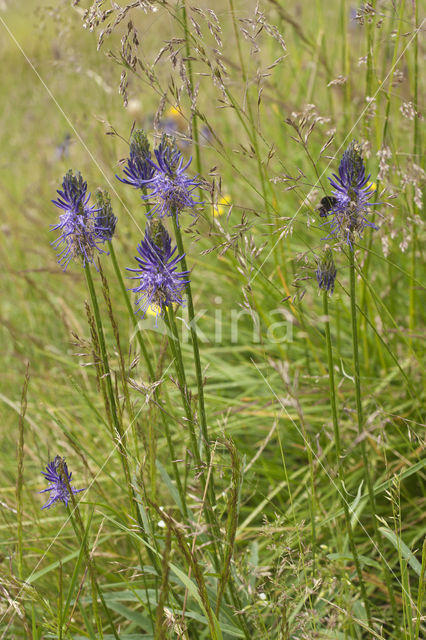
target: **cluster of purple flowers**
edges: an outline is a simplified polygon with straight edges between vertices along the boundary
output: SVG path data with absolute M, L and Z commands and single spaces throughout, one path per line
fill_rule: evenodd
M 139 284 L 131 290 L 139 296 L 136 301 L 136 309 L 144 316 L 149 306 L 156 310 L 157 315 L 164 314 L 165 308 L 177 304 L 182 304 L 182 294 L 189 281 L 189 271 L 177 271 L 179 264 L 183 259 L 185 254 L 175 256 L 177 248 L 172 248 L 171 238 L 160 221 L 155 221 L 147 225 L 145 237 L 137 247 L 138 254 L 135 258 L 138 264 L 138 269 L 127 269 L 135 275 L 130 278 L 139 280 Z
M 182 154 L 177 147 L 175 141 L 171 136 L 164 134 L 158 146 L 154 151 L 153 157 L 145 134 L 137 130 L 132 135 L 129 157 L 123 171 L 125 178 L 116 177 L 122 182 L 140 190 L 142 199 L 152 203 L 152 207 L 147 215 L 151 217 L 155 216 L 160 219 L 166 216 L 174 216 L 179 227 L 179 216 L 184 209 L 193 213 L 201 202 L 194 197 L 193 191 L 202 185 L 196 177 L 189 177 L 186 172 L 191 162 L 191 158 L 185 163 Z M 182 295 L 189 282 L 189 271 L 178 271 L 179 263 L 184 259 L 184 255 L 176 255 L 176 247 L 172 248 L 171 238 L 160 221 L 156 221 L 147 225 L 145 237 L 138 246 L 136 260 L 139 268 L 127 270 L 133 273 L 132 279 L 139 279 L 139 284 L 131 290 L 137 294 L 136 311 L 144 316 L 149 306 L 158 315 L 164 314 L 165 308 L 183 302 Z
M 60 456 L 56 456 L 54 460 L 47 464 L 46 471 L 41 473 L 50 484 L 47 488 L 39 492 L 40 493 L 50 492 L 50 497 L 47 503 L 41 509 L 49 508 L 56 502 L 62 502 L 67 506 L 70 499 L 70 493 L 75 494 L 85 490 L 86 489 L 76 489 L 71 486 L 70 481 L 71 483 L 72 472 L 69 472 L 65 461 Z M 64 475 L 66 476 L 67 480 L 65 480 Z
M 353 140 L 344 153 L 338 169 L 338 175 L 334 174 L 329 180 L 333 190 L 333 204 L 328 213 L 330 219 L 325 224 L 330 224 L 330 234 L 327 239 L 334 237 L 344 241 L 353 251 L 353 242 L 356 235 L 361 235 L 365 227 L 379 229 L 376 225 L 367 219 L 368 208 L 379 204 L 370 202 L 371 197 L 376 193 L 370 182 L 371 174 L 367 175 L 365 169 L 359 145 Z
M 160 218 L 164 216 L 175 216 L 177 224 L 179 224 L 179 214 L 185 209 L 194 212 L 197 205 L 202 203 L 193 196 L 194 190 L 201 186 L 201 182 L 196 178 L 188 176 L 186 171 L 191 163 L 192 157 L 184 165 L 184 159 L 173 138 L 167 134 L 163 134 L 160 144 L 154 151 L 155 161 L 152 157 L 148 142 L 143 132 L 135 131 L 132 136 L 130 147 L 130 155 L 123 170 L 126 178 L 116 177 L 122 182 L 141 190 L 141 198 L 154 203 L 148 215 L 156 214 Z
M 186 174 L 191 161 L 185 162 L 173 138 L 165 133 L 152 157 L 148 140 L 143 130 L 135 130 L 131 136 L 130 153 L 123 170 L 124 177 L 117 176 L 120 181 L 141 191 L 142 199 L 151 201 L 153 205 L 147 216 L 155 217 L 174 216 L 178 225 L 181 212 L 188 209 L 192 214 L 201 202 L 193 196 L 194 190 L 201 186 L 201 181 Z M 62 190 L 58 190 L 59 199 L 52 201 L 62 212 L 59 217 L 59 223 L 51 228 L 62 232 L 53 245 L 62 248 L 58 254 L 58 260 L 65 270 L 72 258 L 80 259 L 83 265 L 92 263 L 96 252 L 103 253 L 102 244 L 111 241 L 115 231 L 117 219 L 113 213 L 109 196 L 106 192 L 98 189 L 96 205 L 90 204 L 90 195 L 87 191 L 87 184 L 78 172 L 75 176 L 71 170 L 63 178 Z M 131 290 L 138 294 L 135 311 L 144 315 L 150 306 L 160 315 L 164 313 L 166 307 L 176 304 L 182 304 L 182 295 L 189 280 L 189 271 L 178 271 L 179 263 L 184 259 L 184 255 L 176 255 L 176 247 L 172 248 L 171 238 L 163 226 L 159 227 L 158 222 L 147 226 L 145 237 L 137 248 L 138 253 L 136 257 L 138 268 L 128 270 L 133 273 L 132 279 L 139 279 L 139 284 Z
M 64 177 L 61 190 L 57 191 L 59 197 L 52 201 L 62 212 L 59 217 L 58 225 L 52 225 L 51 230 L 60 230 L 60 236 L 51 244 L 56 248 L 62 247 L 57 255 L 58 261 L 65 270 L 72 259 L 81 259 L 83 266 L 92 262 L 96 252 L 102 253 L 103 251 L 100 245 L 111 239 L 115 231 L 116 219 L 112 212 L 109 200 L 103 192 L 99 197 L 97 206 L 90 204 L 91 193 L 87 193 L 87 184 L 78 172 L 75 176 L 70 169 Z
M 186 173 L 192 159 L 185 163 L 173 139 L 165 134 L 155 151 L 153 160 L 145 132 L 136 130 L 132 135 L 129 157 L 123 170 L 124 178 L 118 177 L 121 182 L 140 190 L 142 199 L 153 201 L 153 206 L 148 215 L 157 217 L 174 216 L 179 225 L 179 215 L 185 208 L 193 213 L 200 202 L 194 198 L 193 191 L 202 185 L 198 179 L 189 177 Z M 103 252 L 101 245 L 112 240 L 116 227 L 117 219 L 112 210 L 110 198 L 107 192 L 98 189 L 96 196 L 96 205 L 90 204 L 91 193 L 87 193 L 87 184 L 79 173 L 75 174 L 70 170 L 65 176 L 57 199 L 52 201 L 62 212 L 57 225 L 52 225 L 52 230 L 60 230 L 60 236 L 52 243 L 56 248 L 61 247 L 57 257 L 59 262 L 65 270 L 72 258 L 81 260 L 83 266 L 93 263 L 95 252 Z M 136 260 L 139 267 L 127 270 L 133 274 L 130 279 L 139 281 L 131 290 L 137 294 L 136 312 L 144 315 L 150 306 L 159 315 L 164 314 L 166 308 L 183 302 L 183 293 L 189 282 L 189 270 L 179 271 L 179 266 L 186 256 L 177 254 L 177 246 L 173 247 L 171 238 L 160 219 L 147 223 L 145 237 L 138 246 Z M 51 484 L 39 493 L 50 492 L 50 498 L 42 508 L 49 508 L 55 503 L 60 501 L 68 505 L 70 494 L 81 492 L 70 486 L 71 475 L 64 460 L 58 456 L 47 466 L 43 475 Z
M 326 240 L 336 239 L 345 242 L 352 252 L 355 237 L 360 236 L 366 227 L 377 229 L 379 228 L 366 217 L 370 206 L 375 206 L 379 203 L 371 203 L 371 198 L 375 193 L 375 189 L 370 182 L 371 174 L 367 175 L 358 142 L 352 141 L 344 153 L 338 169 L 338 175 L 334 174 L 329 179 L 330 183 L 333 188 L 332 195 L 321 199 L 320 216 L 330 218 L 324 223 L 330 226 L 330 232 Z M 331 249 L 327 247 L 317 265 L 316 275 L 319 288 L 333 293 L 336 271 Z

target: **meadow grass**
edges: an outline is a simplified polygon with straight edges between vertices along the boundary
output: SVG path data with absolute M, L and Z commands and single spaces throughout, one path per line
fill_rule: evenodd
M 422 76 L 424 13 L 420 2 L 371 2 L 355 9 L 350 3 L 218 0 L 196 7 L 186 2 L 56 3 L 0 0 L 1 110 L 1 336 L 0 599 L 0 638 L 238 639 L 421 639 L 425 634 L 424 365 L 423 201 L 424 183 Z M 142 192 L 120 182 L 132 132 L 142 128 L 155 148 L 164 130 L 174 134 L 191 177 L 198 173 L 203 184 L 192 193 L 204 201 L 194 217 L 187 211 L 162 219 L 190 274 L 183 305 L 169 305 L 163 317 L 134 315 L 135 299 L 126 267 L 135 268 L 136 246 L 143 240 L 150 203 L 141 200 Z M 98 185 L 109 192 L 117 223 L 115 234 L 91 266 L 73 260 L 64 272 L 51 245 L 59 213 L 51 202 L 69 168 L 82 173 L 93 195 Z M 317 205 L 331 190 L 329 182 L 351 140 L 357 140 L 378 195 L 367 217 L 379 227 L 352 238 L 352 246 L 331 237 Z M 69 502 L 44 510 L 46 479 L 40 474 L 57 455 Z M 332 245 L 337 274 L 333 294 L 319 290 L 316 274 L 326 242 Z

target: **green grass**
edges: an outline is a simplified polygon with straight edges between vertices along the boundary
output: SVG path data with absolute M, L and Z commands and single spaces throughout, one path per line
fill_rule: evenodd
M 424 325 L 423 238 L 419 197 L 423 189 L 422 120 L 405 118 L 400 108 L 411 100 L 422 113 L 421 42 L 414 35 L 425 16 L 409 2 L 386 3 L 363 25 L 351 20 L 349 2 L 284 3 L 268 0 L 253 23 L 240 20 L 254 16 L 256 2 L 211 2 L 221 28 L 222 50 L 215 16 L 198 13 L 187 3 L 186 29 L 182 2 L 160 7 L 154 14 L 133 9 L 96 52 L 97 34 L 82 28 L 82 10 L 61 2 L 55 10 L 28 0 L 24 7 L 0 3 L 1 61 L 0 124 L 3 132 L 0 160 L 1 265 L 0 306 L 1 387 L 0 546 L 0 638 L 230 638 L 419 639 L 424 636 L 425 510 L 423 344 Z M 118 223 L 113 252 L 124 279 L 143 234 L 146 210 L 137 192 L 116 181 L 133 121 L 153 138 L 153 121 L 163 95 L 165 112 L 180 94 L 179 136 L 183 137 L 195 112 L 192 130 L 200 148 L 183 147 L 184 156 L 195 155 L 191 173 L 198 171 L 232 200 L 232 209 L 213 219 L 210 194 L 197 222 L 187 214 L 180 216 L 195 312 L 204 312 L 199 322 L 201 377 L 197 371 L 189 331 L 177 350 L 168 348 L 152 318 L 139 321 L 137 335 L 111 255 L 100 257 L 110 296 L 95 269 L 91 269 L 106 346 L 95 368 L 92 337 L 101 335 L 96 316 L 90 331 L 85 301 L 92 304 L 81 265 L 72 262 L 65 273 L 56 262 L 49 226 L 58 219 L 51 201 L 68 168 L 81 171 L 93 193 L 98 185 L 109 190 Z M 373 216 L 379 231 L 366 230 L 354 251 L 360 394 L 358 408 L 351 319 L 349 251 L 334 252 L 338 272 L 335 292 L 325 307 L 314 276 L 325 233 L 315 209 L 347 145 L 354 138 L 367 145 L 365 161 L 384 203 Z M 44 480 L 40 473 L 57 454 L 66 458 L 76 488 L 85 487 L 72 518 L 62 504 L 42 512 Z M 119 55 L 130 15 L 140 44 L 129 41 L 140 62 L 133 70 Z M 204 405 L 209 443 L 197 454 L 208 464 L 200 475 L 191 419 L 198 439 Z M 331 408 L 327 343 L 333 348 L 336 415 Z M 172 37 L 180 66 L 173 67 L 167 50 L 153 67 L 158 52 Z M 129 106 L 126 110 L 118 90 L 122 70 L 127 72 Z M 70 157 L 58 158 L 57 146 L 71 134 Z M 179 332 L 188 320 L 188 304 L 175 312 Z M 376 152 L 389 147 L 388 171 L 382 169 Z M 193 115 L 186 87 L 199 85 Z M 116 417 L 105 409 L 105 398 L 116 404 Z M 108 365 L 113 373 L 110 386 L 101 375 Z M 376 110 L 367 109 L 367 97 L 375 97 Z M 271 24 L 283 34 L 285 50 Z M 328 85 L 342 74 L 346 83 Z M 260 319 L 253 330 L 252 313 Z M 150 383 L 163 379 L 156 391 Z

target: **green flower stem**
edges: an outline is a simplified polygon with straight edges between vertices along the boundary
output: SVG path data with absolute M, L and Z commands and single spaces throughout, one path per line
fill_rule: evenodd
M 201 364 L 198 340 L 193 302 L 191 287 L 189 281 L 186 288 L 188 307 L 188 312 L 196 375 L 198 394 L 198 400 L 202 440 L 204 442 L 206 454 L 206 464 L 208 469 L 211 462 L 211 455 L 208 437 L 207 421 L 206 416 L 204 396 L 204 389 Z M 177 221 L 177 216 L 173 213 L 172 217 L 174 226 L 176 240 L 179 254 L 183 257 L 181 262 L 183 271 L 188 271 L 181 231 Z M 211 473 L 208 490 L 209 500 L 212 506 L 216 504 L 213 473 Z M 183 361 L 181 356 L 182 368 L 183 368 Z
M 190 89 L 192 94 L 190 97 L 191 101 L 192 123 L 191 121 L 195 151 L 195 158 L 197 171 L 200 176 L 202 173 L 202 167 L 199 141 L 198 126 L 198 122 L 196 114 L 192 107 L 193 91 L 193 77 L 190 46 L 189 41 L 190 40 L 189 35 L 186 4 L 186 0 L 183 0 L 183 4 L 182 8 L 185 44 L 186 56 L 186 63 L 188 71 Z
M 85 270 L 89 292 L 91 299 L 98 333 L 104 372 L 107 386 L 107 395 L 114 424 L 118 448 L 121 458 L 128 491 L 129 500 L 142 532 L 144 530 L 131 481 L 131 477 L 123 433 L 121 424 L 118 417 L 115 399 L 114 391 L 112 386 L 111 375 L 109 366 L 103 329 L 98 303 L 91 273 L 88 265 L 86 265 Z M 157 568 L 158 564 L 154 555 L 149 550 L 149 554 L 154 566 Z
M 127 457 L 125 437 L 122 431 L 122 426 L 119 420 L 109 365 L 104 335 L 100 312 L 93 281 L 89 265 L 87 263 L 84 269 L 89 292 L 92 304 L 98 335 L 105 380 L 108 399 L 118 446 L 118 449 L 120 453 L 129 495 L 130 503 L 133 504 L 133 493 L 129 466 Z
M 351 552 L 354 560 L 362 597 L 366 613 L 369 626 L 373 628 L 370 608 L 365 585 L 355 542 L 353 532 L 343 479 L 341 444 L 340 432 L 337 411 L 336 392 L 334 376 L 334 367 L 330 328 L 328 297 L 328 291 L 323 291 L 323 307 L 325 327 L 328 368 L 329 386 L 330 402 L 332 413 L 336 459 L 336 466 L 339 492 L 343 508 Z
M 169 341 L 175 363 L 176 373 L 178 378 L 180 391 L 190 434 L 191 443 L 191 447 L 198 470 L 203 470 L 203 463 L 201 457 L 198 440 L 195 429 L 195 423 L 189 398 L 184 365 L 179 342 L 179 338 L 173 310 L 167 306 L 166 311 L 165 320 L 171 337 Z M 212 506 L 216 502 L 212 502 L 211 481 L 212 474 L 210 472 L 209 477 L 209 483 L 207 491 L 208 499 L 204 501 L 204 512 L 206 520 L 212 529 L 214 535 L 212 536 L 214 553 L 213 555 L 216 571 L 220 568 L 219 552 L 216 541 L 220 536 L 219 528 Z M 204 493 L 205 492 L 206 478 L 204 473 L 201 473 L 201 482 Z
M 115 273 L 126 304 L 127 309 L 135 330 L 136 337 L 146 364 L 151 381 L 155 381 L 155 372 L 152 364 L 152 360 L 149 356 L 142 334 L 138 326 L 138 322 L 137 317 L 132 307 L 129 295 L 124 283 L 120 268 L 116 256 L 112 242 L 109 242 L 109 249 Z M 165 414 L 160 406 L 159 410 L 164 428 L 173 467 L 174 477 L 181 501 L 184 517 L 188 516 L 186 501 L 177 464 L 173 441 L 168 422 Z M 158 405 L 158 392 L 156 389 L 153 395 Z M 149 464 L 154 465 L 155 461 L 151 460 Z
M 196 372 L 201 423 L 201 432 L 206 444 L 207 467 L 211 465 L 211 454 L 208 443 L 208 438 L 201 365 L 196 327 L 194 320 L 194 311 L 191 287 L 189 283 L 186 288 L 188 304 L 188 311 Z M 216 504 L 213 480 L 213 472 L 211 475 L 204 509 L 206 520 L 213 528 L 213 556 L 216 570 L 219 572 L 222 566 L 219 555 L 222 559 L 222 547 L 215 542 L 220 539 L 220 529 L 216 519 L 216 515 L 211 506 Z M 167 321 L 171 324 L 169 326 L 172 335 L 176 337 L 175 345 L 171 345 L 178 363 L 176 363 L 177 375 L 183 376 L 180 382 L 182 398 L 185 406 L 188 400 L 186 393 L 186 381 L 183 360 L 173 313 L 168 309 Z M 176 214 L 172 214 L 176 240 L 179 254 L 184 256 L 181 262 L 183 271 L 187 271 L 187 266 L 181 231 L 177 223 Z M 229 588 L 232 601 L 237 610 L 242 610 L 241 600 L 232 578 L 229 583 Z M 249 640 L 250 636 L 244 615 L 239 617 L 239 623 L 245 636 Z M 196 445 L 195 457 L 201 463 L 200 454 Z M 187 416 L 190 427 L 195 428 L 189 417 L 193 413 L 189 412 Z M 196 440 L 194 431 L 190 436 L 194 446 Z M 204 474 L 201 475 L 203 489 L 205 481 Z
M 200 418 L 201 430 L 206 452 L 206 457 L 207 467 L 210 463 L 210 454 L 204 396 L 204 389 L 201 364 L 198 339 L 196 327 L 194 320 L 195 316 L 193 302 L 191 287 L 190 283 L 187 283 L 186 288 L 189 321 L 194 357 L 198 394 L 198 399 Z M 176 240 L 179 254 L 183 256 L 181 263 L 183 272 L 187 270 L 187 266 L 183 241 L 180 228 L 178 224 L 176 215 L 173 212 L 172 216 Z
M 350 289 L 351 316 L 352 332 L 353 354 L 353 362 L 355 386 L 356 406 L 358 428 L 365 478 L 368 490 L 370 509 L 372 515 L 375 539 L 380 556 L 386 584 L 390 599 L 395 628 L 398 628 L 399 622 L 394 593 L 391 582 L 391 576 L 386 561 L 382 541 L 378 527 L 376 515 L 376 507 L 373 483 L 370 475 L 364 428 L 364 420 L 362 407 L 360 373 L 357 322 L 356 295 L 356 277 L 354 251 L 349 250 Z
M 248 76 L 240 40 L 240 34 L 236 19 L 234 4 L 234 0 L 229 0 L 230 11 L 232 18 L 233 27 L 241 70 L 244 87 L 246 93 L 247 113 L 251 131 L 249 134 L 255 154 L 258 167 L 258 172 L 262 189 L 262 195 L 264 202 L 268 224 L 270 239 L 273 245 L 273 253 L 275 261 L 276 266 L 279 259 L 278 255 L 277 244 L 274 240 L 274 230 L 272 226 L 272 214 L 268 198 L 268 188 L 267 177 L 261 159 L 256 125 L 250 98 L 249 93 Z M 236 113 L 238 114 L 240 109 L 236 107 Z
M 113 634 L 116 640 L 120 639 L 115 629 L 115 625 L 112 619 L 111 614 L 107 606 L 100 587 L 97 581 L 95 562 L 94 558 L 89 551 L 87 543 L 87 534 L 80 511 L 73 492 L 67 475 L 64 468 L 62 460 L 59 467 L 60 474 L 67 487 L 68 494 L 72 503 L 72 511 L 67 504 L 67 511 L 78 541 L 82 545 L 91 581 L 92 591 L 92 603 L 93 611 L 100 638 L 103 639 L 102 623 L 99 616 L 97 601 L 97 596 L 99 596 L 102 606 L 106 614 Z
M 195 427 L 195 422 L 190 403 L 186 378 L 180 346 L 178 333 L 173 310 L 167 306 L 165 318 L 166 325 L 170 333 L 170 337 L 169 342 L 175 363 L 176 373 L 178 378 L 181 395 L 186 417 L 188 423 L 191 441 L 191 445 L 197 466 L 201 468 L 202 464 Z
M 421 141 L 420 118 L 417 113 L 419 107 L 418 100 L 418 78 L 419 74 L 418 55 L 418 43 L 419 17 L 419 1 L 415 0 L 415 26 L 416 30 L 413 49 L 414 57 L 414 83 L 413 92 L 414 108 L 416 112 L 413 121 L 413 157 L 415 162 L 419 164 L 421 162 L 424 169 L 424 156 L 420 159 Z M 412 224 L 411 263 L 411 270 L 409 305 L 409 317 L 410 345 L 415 330 L 416 322 L 415 310 L 416 306 L 416 287 L 415 283 L 416 275 L 417 228 L 415 220 Z M 413 209 L 414 215 L 417 211 L 417 207 L 414 201 L 414 193 L 413 196 Z

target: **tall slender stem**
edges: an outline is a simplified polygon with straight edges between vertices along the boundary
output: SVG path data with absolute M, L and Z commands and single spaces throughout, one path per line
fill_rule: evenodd
M 116 256 L 112 242 L 109 242 L 109 249 L 115 273 L 121 289 L 129 315 L 135 329 L 136 337 L 146 364 L 151 381 L 155 381 L 155 373 L 151 358 L 150 358 L 141 332 L 138 326 L 138 321 L 131 304 L 130 298 L 124 283 L 122 275 Z M 164 428 L 172 463 L 174 473 L 174 477 L 181 501 L 184 516 L 187 517 L 188 513 L 185 497 L 177 464 L 173 441 L 168 422 L 163 410 L 159 406 L 159 410 Z M 154 390 L 154 396 L 158 404 L 158 391 Z M 149 464 L 153 465 L 155 461 L 151 460 Z
M 61 460 L 59 469 L 61 477 L 66 484 L 68 495 L 72 504 L 72 511 L 67 504 L 68 514 L 77 538 L 83 549 L 91 580 L 92 590 L 92 606 L 99 634 L 101 639 L 103 638 L 102 624 L 99 615 L 97 603 L 97 595 L 98 595 L 111 627 L 112 632 L 116 640 L 120 640 L 110 613 L 97 580 L 95 560 L 89 550 L 87 542 L 87 534 L 79 508 L 70 485 L 69 478 L 64 468 L 64 461 Z
M 235 13 L 234 0 L 229 0 L 229 5 L 240 64 L 247 104 L 247 114 L 251 129 L 251 134 L 249 134 L 255 154 L 258 167 L 258 172 L 262 189 L 262 195 L 264 202 L 270 237 L 273 247 L 273 253 L 276 266 L 278 263 L 278 257 L 277 244 L 274 240 L 272 222 L 272 213 L 268 198 L 268 182 L 264 167 L 261 160 L 256 123 L 249 94 L 248 77 L 247 71 L 240 40 L 240 36 Z M 237 114 L 239 110 L 238 107 L 234 104 Z
M 201 431 L 206 447 L 207 469 L 211 464 L 211 454 L 208 439 L 208 435 L 201 364 L 200 355 L 191 287 L 189 281 L 186 288 L 189 320 L 195 365 L 198 391 L 198 400 L 201 425 Z M 204 501 L 206 521 L 213 527 L 213 535 L 220 539 L 220 531 L 215 512 L 211 509 L 216 502 L 212 470 L 209 476 L 208 493 L 208 500 Z M 179 255 L 183 256 L 181 263 L 183 271 L 187 271 L 187 264 L 181 231 L 175 213 L 172 216 Z M 228 585 L 234 606 L 241 611 L 241 599 L 232 579 Z M 213 538 L 214 559 L 216 570 L 220 569 L 221 563 L 218 557 L 223 555 L 221 545 Z M 239 621 L 241 627 L 246 638 L 250 637 L 244 614 Z M 184 374 L 184 365 L 179 343 L 177 339 L 176 357 L 181 361 L 179 365 Z M 174 322 L 173 310 L 171 312 L 169 321 Z M 204 488 L 205 479 L 203 473 L 201 477 Z M 171 326 L 177 337 L 176 326 Z M 184 384 L 186 388 L 186 378 L 183 377 Z
M 198 403 L 199 407 L 201 431 L 206 451 L 206 457 L 207 467 L 210 463 L 210 452 L 204 396 L 204 388 L 199 347 L 191 287 L 189 282 L 186 287 L 189 321 L 194 358 L 198 393 Z M 172 215 L 174 225 L 175 235 L 179 253 L 183 257 L 181 262 L 183 271 L 187 271 L 187 266 L 185 252 L 181 232 L 176 215 Z
M 193 453 L 198 467 L 201 467 L 202 463 L 199 450 L 197 436 L 195 430 L 195 423 L 189 398 L 186 378 L 179 341 L 177 329 L 173 310 L 170 308 L 166 308 L 166 323 L 171 335 L 169 342 L 175 362 L 176 373 L 178 378 L 181 395 L 186 417 L 188 423 Z
M 356 277 L 354 251 L 349 249 L 350 292 L 353 355 L 357 421 L 365 478 L 367 486 L 374 531 L 377 548 L 381 559 L 386 584 L 390 599 L 394 622 L 397 629 L 399 624 L 398 615 L 394 593 L 391 582 L 391 578 L 382 547 L 382 541 L 378 527 L 376 513 L 377 515 L 373 483 L 371 477 L 366 446 L 366 441 L 364 431 L 364 421 L 362 405 L 358 340 L 356 298 Z
M 195 430 L 195 424 L 189 397 L 185 371 L 173 309 L 167 307 L 165 318 L 171 337 L 169 342 L 175 362 L 176 374 L 178 378 L 181 395 L 190 434 L 192 452 L 195 458 L 196 464 L 199 470 L 203 468 L 197 437 Z M 219 536 L 219 528 L 214 511 L 211 506 L 216 503 L 212 502 L 211 477 L 211 471 L 209 474 L 207 490 L 208 490 L 209 500 L 203 500 L 203 507 L 206 520 L 212 528 L 213 534 L 212 540 L 214 552 L 213 555 L 216 571 L 220 568 L 219 552 L 215 538 Z M 201 483 L 204 491 L 206 491 L 206 479 L 204 473 L 201 473 Z
M 189 40 L 189 35 L 186 4 L 186 0 L 183 0 L 183 7 L 182 7 L 184 31 L 186 56 L 186 63 L 188 71 L 190 89 L 192 95 L 190 96 L 191 104 L 192 120 L 191 122 L 194 142 L 195 150 L 195 156 L 197 171 L 201 176 L 202 170 L 201 156 L 199 144 L 198 122 L 193 103 L 194 91 L 193 76 L 191 56 Z
M 105 340 L 100 312 L 93 281 L 89 265 L 87 263 L 84 269 L 89 292 L 92 304 L 98 335 L 105 380 L 106 380 L 107 394 L 111 412 L 114 428 L 117 434 L 118 448 L 121 455 L 122 462 L 131 504 L 133 504 L 133 491 L 131 485 L 131 480 L 126 451 L 125 437 L 122 431 L 122 426 L 119 419 L 117 409 L 114 390 L 112 385 L 111 374 L 108 359 Z
M 419 19 L 419 1 L 415 0 L 415 22 L 414 53 L 414 82 L 413 93 L 415 114 L 413 122 L 414 129 L 413 146 L 413 156 L 416 163 L 422 162 L 424 168 L 424 155 L 421 161 L 419 156 L 421 148 L 421 133 L 418 112 L 418 76 L 419 72 L 418 63 L 418 41 Z M 415 310 L 416 306 L 416 287 L 415 283 L 416 273 L 417 230 L 415 219 L 412 223 L 411 269 L 410 290 L 409 316 L 410 344 L 415 330 L 416 320 Z M 413 211 L 416 215 L 417 209 L 414 196 L 413 195 Z
M 370 608 L 357 550 L 354 538 L 348 504 L 345 496 L 346 494 L 343 479 L 341 441 L 337 410 L 335 382 L 334 377 L 334 367 L 330 328 L 328 300 L 328 291 L 323 291 L 323 307 L 325 322 L 326 345 L 328 365 L 329 387 L 330 401 L 333 423 L 336 460 L 336 467 L 339 491 L 340 496 L 343 507 L 351 552 L 354 560 L 362 597 L 366 613 L 369 626 L 372 627 L 372 621 Z

